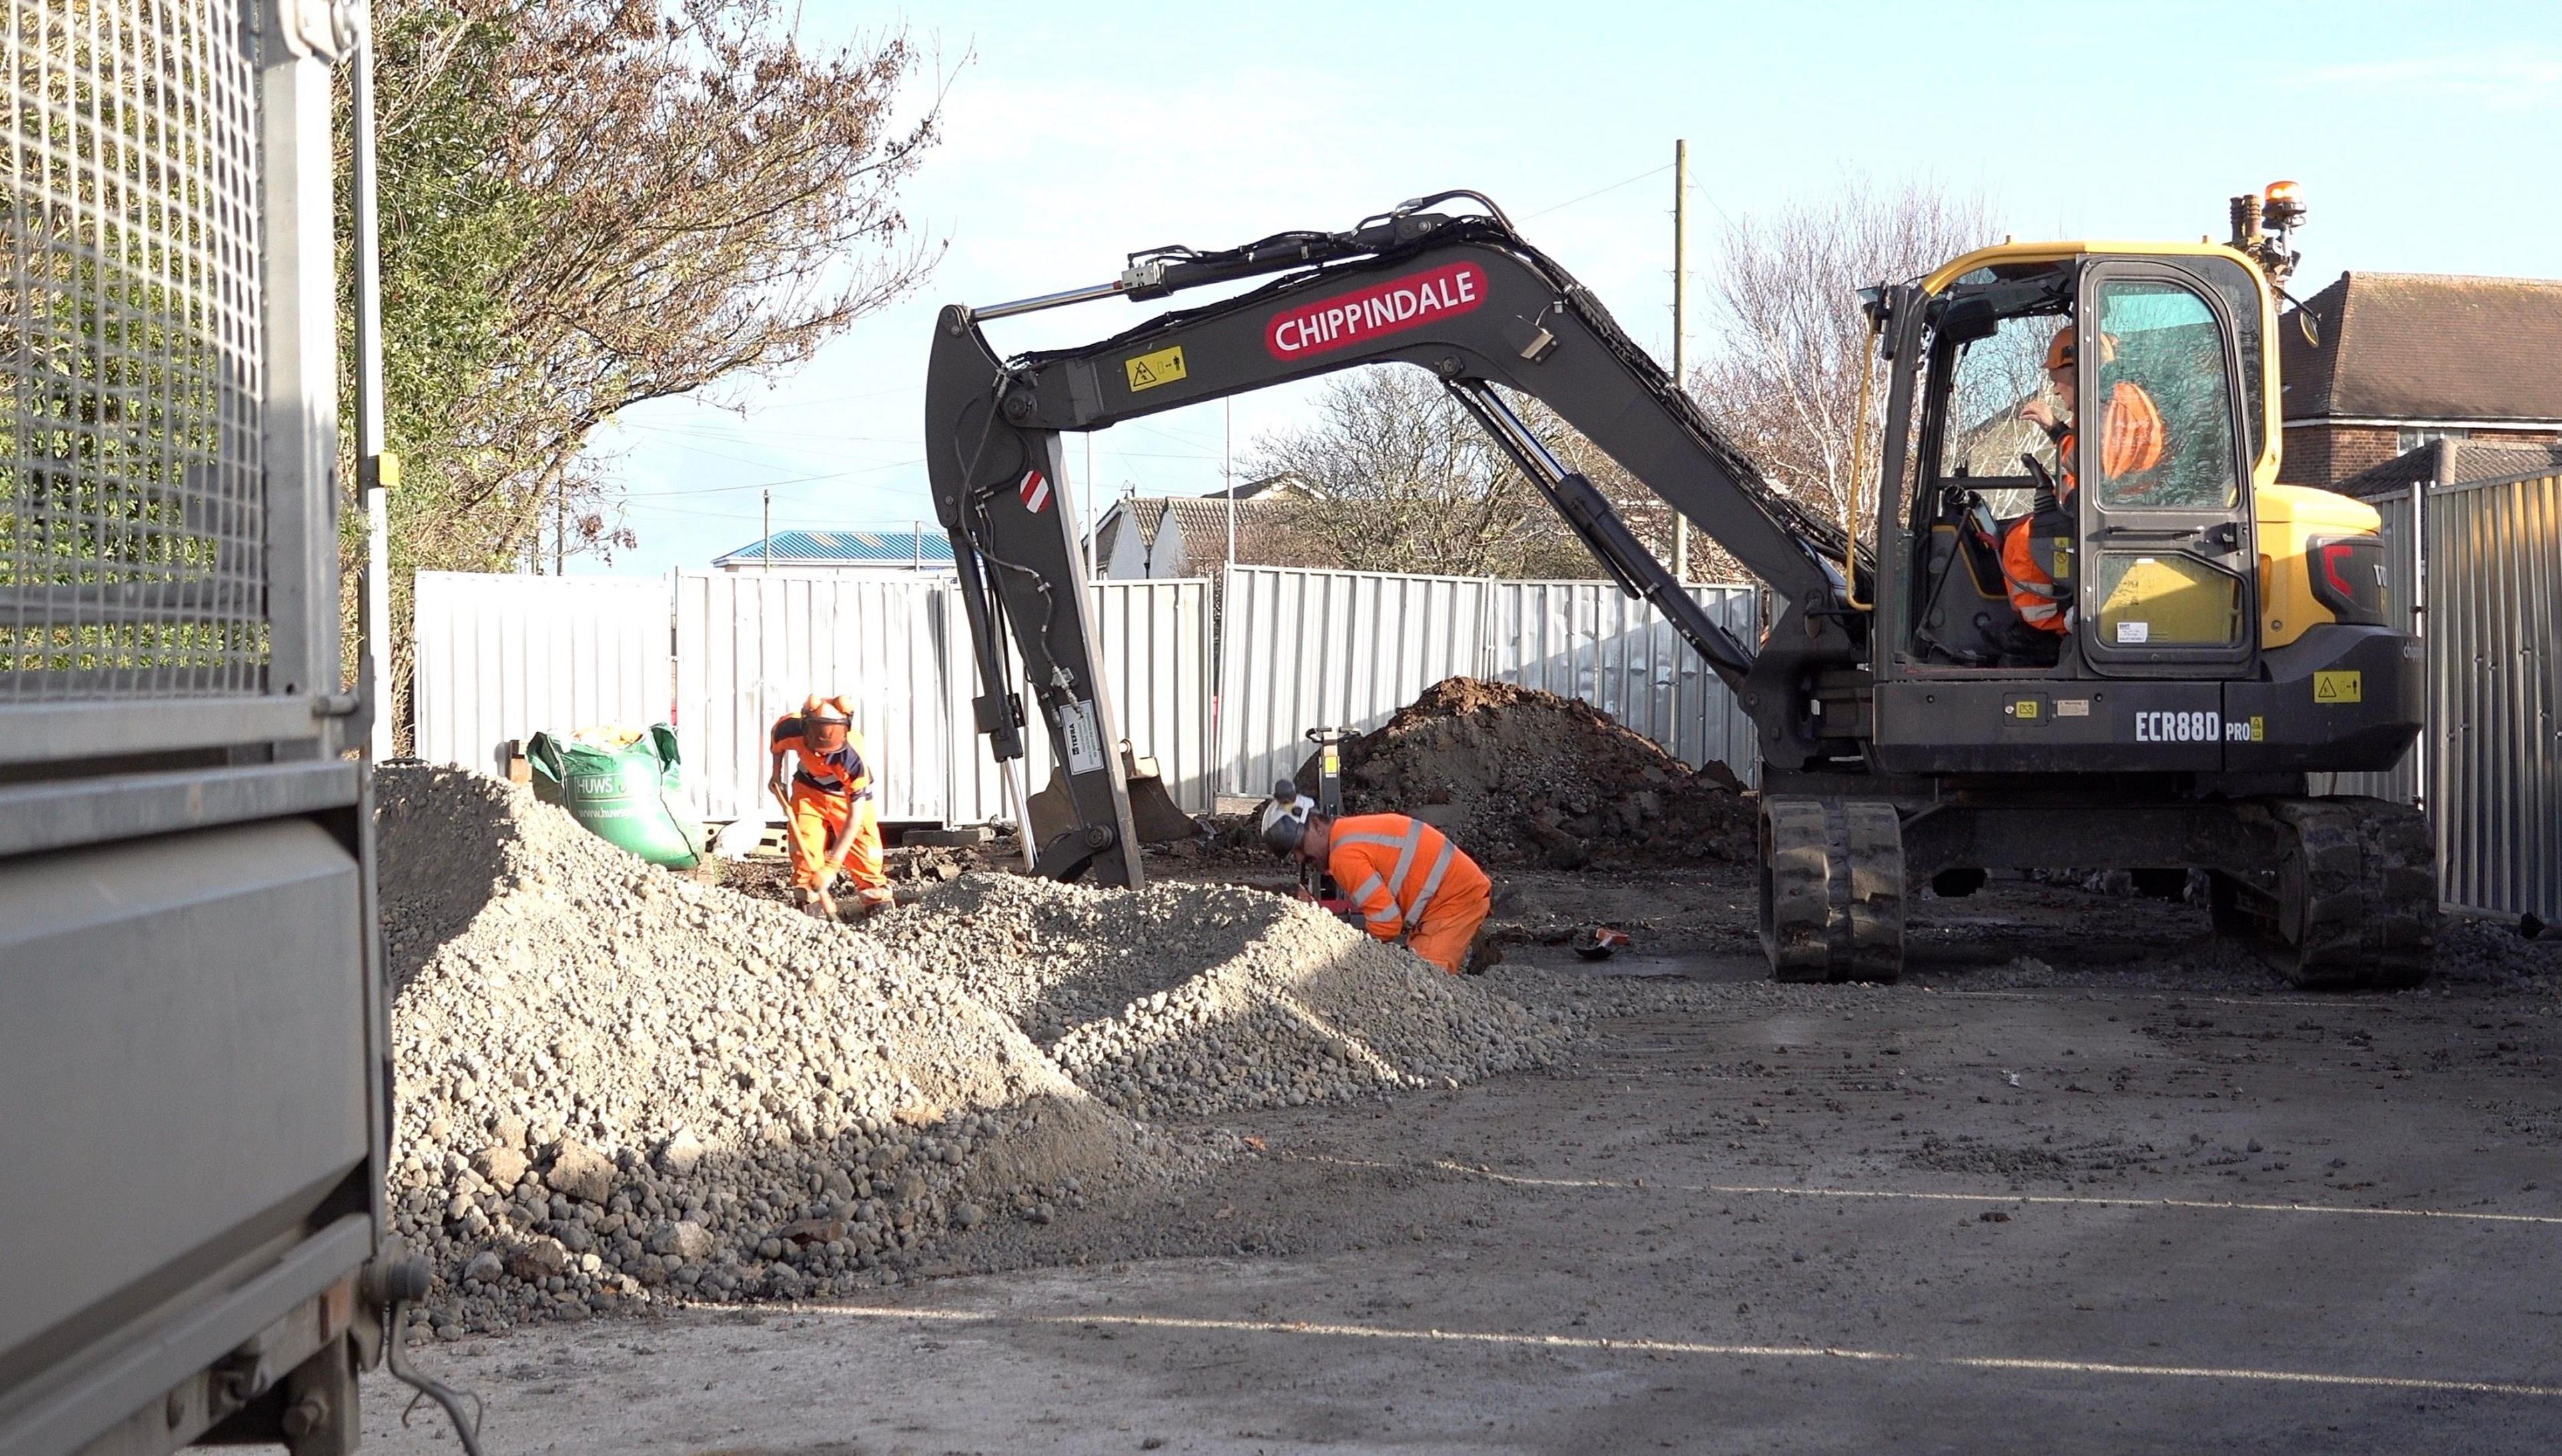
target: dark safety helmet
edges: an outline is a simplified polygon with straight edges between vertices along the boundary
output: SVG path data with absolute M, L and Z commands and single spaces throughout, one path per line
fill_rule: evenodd
M 1299 794 L 1294 783 L 1286 779 L 1277 782 L 1271 801 L 1261 814 L 1260 832 L 1265 843 L 1277 853 L 1286 856 L 1296 852 L 1305 836 L 1310 814 L 1315 808 L 1314 801 Z

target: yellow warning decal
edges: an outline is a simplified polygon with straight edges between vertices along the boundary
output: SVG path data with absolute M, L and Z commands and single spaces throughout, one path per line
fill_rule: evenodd
M 2314 674 L 2313 696 L 2316 703 L 2349 704 L 2362 702 L 2362 670 L 2317 670 Z
M 1188 374 L 1183 347 L 1176 346 L 1126 360 L 1125 367 L 1131 391 L 1135 393 L 1188 378 Z
M 2041 704 L 2039 699 L 2025 699 L 2016 701 L 2014 708 L 2015 716 L 2021 719 L 2034 719 L 2039 717 Z
M 2249 719 L 2250 741 L 2255 742 L 2261 742 L 2266 740 L 2265 718 L 2259 715 L 2254 715 Z

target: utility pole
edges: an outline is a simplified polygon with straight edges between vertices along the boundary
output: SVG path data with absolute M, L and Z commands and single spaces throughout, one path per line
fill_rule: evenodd
M 556 577 L 565 574 L 566 514 L 566 471 L 557 480 L 555 490 L 555 544 L 553 573 Z
M 1678 391 L 1687 392 L 1685 353 L 1686 317 L 1687 139 L 1676 139 L 1674 168 L 1675 182 L 1673 257 L 1673 334 L 1671 357 L 1673 381 Z M 1688 585 L 1690 522 L 1676 507 L 1673 572 L 1678 582 Z
M 1226 532 L 1226 565 L 1232 569 L 1237 563 L 1237 526 L 1235 484 L 1233 473 L 1232 441 L 1232 396 L 1223 401 L 1222 478 L 1226 500 L 1225 516 Z
M 763 519 L 763 571 L 770 574 L 772 562 L 771 492 L 769 488 L 761 491 Z
M 1090 581 L 1094 579 L 1096 570 L 1096 536 L 1099 526 L 1094 504 L 1097 499 L 1093 432 L 1089 431 L 1084 434 L 1084 480 L 1078 496 L 1081 522 L 1084 532 L 1084 562 L 1086 578 Z
M 366 517 L 366 550 L 362 590 L 360 667 L 372 717 L 366 757 L 378 763 L 393 756 L 395 727 L 390 686 L 391 642 L 387 490 L 398 484 L 399 460 L 387 453 L 380 297 L 378 203 L 376 185 L 372 40 L 369 24 L 358 48 L 350 83 L 358 368 L 357 409 L 357 477 Z

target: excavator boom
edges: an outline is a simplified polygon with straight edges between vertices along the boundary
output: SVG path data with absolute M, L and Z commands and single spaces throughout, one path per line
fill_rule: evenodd
M 1066 777 L 1077 823 L 1039 848 L 1044 872 L 1074 875 L 1099 862 L 1108 881 L 1137 884 L 1141 874 L 1109 703 L 1095 670 L 1073 530 L 1056 497 L 1062 462 L 1059 436 L 1363 364 L 1406 363 L 1432 371 L 1526 472 L 1625 592 L 1652 602 L 1728 683 L 1768 703 L 1764 756 L 1801 763 L 1816 750 L 1796 683 L 1813 665 L 1857 660 L 1856 615 L 1843 610 L 1844 530 L 1772 489 L 1581 283 L 1522 239 L 1489 203 L 1475 216 L 1423 212 L 1445 193 L 1340 234 L 1290 233 L 1218 254 L 1171 249 L 1137 257 L 1119 281 L 976 310 L 957 306 L 942 311 L 927 384 L 926 443 L 936 510 L 953 543 L 982 675 L 978 719 L 1001 759 L 1019 756 L 1023 708 L 1006 693 L 1009 636 Z M 1737 641 L 1697 606 L 1584 476 L 1565 467 L 1505 401 L 1504 390 L 1539 399 L 1723 546 L 1770 588 L 1780 608 L 1767 650 Z M 980 329 L 983 320 L 1109 296 L 1141 298 L 1277 273 L 1252 291 L 1160 316 L 1092 345 L 1000 359 Z

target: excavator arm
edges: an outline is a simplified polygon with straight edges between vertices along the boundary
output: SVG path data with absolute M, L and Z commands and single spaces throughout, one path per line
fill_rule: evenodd
M 1119 281 L 986 308 L 948 307 L 940 315 L 925 399 L 928 469 L 939 518 L 951 537 L 981 673 L 978 721 L 1001 761 L 1021 755 L 1022 706 L 1008 693 L 1010 637 L 1065 774 L 1078 824 L 1039 849 L 1042 872 L 1070 876 L 1097 866 L 1107 882 L 1137 885 L 1142 879 L 1112 713 L 1095 666 L 1074 533 L 1057 499 L 1061 432 L 1093 430 L 1167 410 L 1355 366 L 1402 362 L 1431 370 L 1542 491 L 1624 591 L 1652 602 L 1754 713 L 1767 759 L 1792 768 L 1820 752 L 1807 712 L 1807 674 L 1861 657 L 1860 621 L 1843 600 L 1844 531 L 1772 489 L 1578 281 L 1521 238 L 1493 206 L 1472 194 L 1442 194 L 1339 234 L 1290 233 L 1215 254 L 1175 248 L 1137 256 Z M 1565 467 L 1505 400 L 1505 390 L 1537 398 L 1746 566 L 1781 606 L 1762 649 L 1735 640 L 1696 604 L 1582 475 Z M 1145 297 L 1271 274 L 1271 282 L 1202 307 L 1171 311 L 1094 345 L 999 358 L 980 329 L 986 320 L 1106 296 Z M 1421 210 L 1455 196 L 1475 198 L 1484 213 L 1454 217 Z

